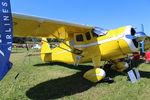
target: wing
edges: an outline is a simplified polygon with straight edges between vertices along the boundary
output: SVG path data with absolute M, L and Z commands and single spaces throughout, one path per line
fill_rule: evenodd
M 24 15 L 18 14 L 13 14 L 13 35 L 17 37 L 41 37 L 52 38 L 56 38 L 54 37 L 65 39 L 67 38 L 74 33 L 84 33 L 91 30 L 92 29 L 94 28 L 91 26 L 82 25 L 76 24 L 60 21 L 52 20 L 50 19 L 37 17 Z

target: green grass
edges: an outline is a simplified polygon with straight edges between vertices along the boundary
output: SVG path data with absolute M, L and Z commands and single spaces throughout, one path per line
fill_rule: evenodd
M 14 49 L 11 56 L 11 60 L 13 63 L 13 67 L 2 81 L 0 81 L 0 100 L 26 100 L 30 99 L 35 100 L 55 99 L 70 100 L 149 100 L 150 94 L 150 65 L 142 63 L 144 64 L 139 65 L 140 71 L 142 78 L 134 84 L 131 84 L 128 80 L 127 82 L 127 77 L 123 74 L 111 70 L 107 75 L 113 77 L 114 81 L 116 82 L 110 84 L 105 82 L 103 82 L 95 84 L 88 81 L 83 78 L 82 76 L 84 72 L 91 68 L 91 63 L 89 63 L 75 67 L 74 66 L 62 63 L 58 63 L 46 64 L 42 63 L 39 56 L 25 57 L 27 54 L 24 49 L 23 49 L 15 51 Z M 15 77 L 18 74 L 16 73 L 20 73 L 16 80 Z

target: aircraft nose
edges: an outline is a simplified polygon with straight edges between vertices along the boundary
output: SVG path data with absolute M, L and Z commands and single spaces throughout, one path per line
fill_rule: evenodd
M 132 35 L 127 35 L 125 36 L 129 39 L 136 39 L 137 42 L 141 42 L 145 40 L 146 37 L 148 37 L 144 32 L 144 26 L 145 25 L 141 24 L 141 32 L 135 32 L 135 34 L 134 35 L 130 34 Z

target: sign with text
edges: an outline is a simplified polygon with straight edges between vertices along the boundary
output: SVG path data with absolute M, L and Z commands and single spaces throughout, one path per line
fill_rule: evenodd
M 12 65 L 13 64 L 9 62 L 9 60 L 12 48 L 12 36 L 13 38 L 12 33 L 13 30 L 12 25 L 12 16 L 11 11 L 10 0 L 1 0 L 0 3 L 0 80 L 4 79 L 3 78 L 7 73 L 10 69 Z

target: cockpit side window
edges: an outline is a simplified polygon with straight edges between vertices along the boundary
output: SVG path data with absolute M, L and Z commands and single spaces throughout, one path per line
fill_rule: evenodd
M 81 33 L 80 35 L 76 35 L 76 41 L 78 42 L 82 42 L 83 40 L 83 35 Z
M 92 33 L 93 37 L 95 37 L 102 36 L 107 34 L 107 30 L 104 29 L 99 27 L 96 27 L 92 29 Z
M 98 35 L 92 30 L 91 32 L 93 36 L 94 37 L 98 37 Z
M 89 32 L 87 32 L 86 34 L 85 32 L 86 38 L 87 40 L 91 40 L 91 36 Z

